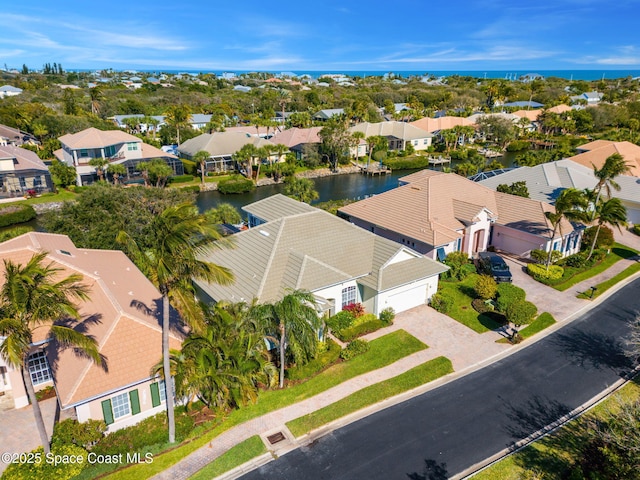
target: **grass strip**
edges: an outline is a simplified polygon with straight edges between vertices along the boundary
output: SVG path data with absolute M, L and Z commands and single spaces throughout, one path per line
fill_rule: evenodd
M 588 418 L 604 418 L 608 412 L 616 411 L 621 402 L 632 402 L 640 398 L 640 386 L 637 379 L 630 382 L 617 392 L 609 397 L 582 416 L 570 422 L 555 432 L 529 445 L 518 452 L 499 461 L 482 471 L 474 474 L 473 480 L 520 480 L 526 478 L 572 478 L 568 471 L 583 453 L 581 447 L 584 443 L 581 428 Z
M 194 475 L 190 477 L 190 480 L 209 480 L 233 469 L 266 452 L 267 450 L 264 444 L 258 435 L 256 435 L 236 445 L 202 469 Z
M 623 280 L 640 271 L 640 263 L 635 263 L 613 277 L 597 285 L 596 284 L 596 289 L 592 294 L 590 289 L 588 292 L 583 292 L 577 295 L 577 298 L 586 299 L 591 299 L 596 298 L 610 288 Z
M 154 456 L 153 464 L 135 465 L 117 471 L 106 478 L 122 480 L 139 480 L 149 478 L 173 465 L 188 455 L 206 444 L 225 431 L 244 422 L 281 408 L 309 398 L 356 376 L 381 368 L 413 353 L 428 348 L 425 344 L 403 330 L 398 330 L 370 342 L 370 351 L 358 356 L 347 362 L 342 362 L 330 367 L 308 381 L 280 390 L 270 390 L 261 392 L 257 403 L 233 411 L 225 418 L 223 423 L 188 443 L 183 444 L 165 453 Z
M 558 291 L 564 291 L 579 283 L 605 271 L 620 260 L 627 259 L 636 255 L 640 252 L 624 245 L 615 242 L 611 250 L 611 253 L 604 258 L 599 264 L 577 273 L 565 281 L 551 286 Z
M 536 334 L 552 325 L 556 323 L 556 321 L 552 315 L 548 312 L 544 312 L 537 317 L 533 322 L 518 332 L 523 339 L 528 338 Z M 497 339 L 497 343 L 510 343 L 507 338 L 502 338 L 498 340 Z
M 369 386 L 315 412 L 305 415 L 286 424 L 288 428 L 297 437 L 339 418 L 376 403 L 432 381 L 454 371 L 451 362 L 447 357 L 437 357 L 402 374 L 387 380 Z

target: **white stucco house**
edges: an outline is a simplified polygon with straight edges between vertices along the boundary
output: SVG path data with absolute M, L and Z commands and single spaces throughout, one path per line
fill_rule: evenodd
M 248 205 L 242 209 L 249 215 L 250 228 L 232 236 L 235 248 L 212 251 L 204 259 L 231 269 L 235 276 L 234 284 L 225 286 L 196 281 L 203 299 L 209 301 L 252 302 L 255 298 L 259 303 L 277 301 L 290 290 L 303 289 L 312 292 L 316 298 L 321 311 L 333 315 L 349 304 L 362 303 L 367 311 L 378 315 L 386 308 L 390 307 L 399 312 L 427 303 L 431 296 L 436 292 L 439 274 L 447 270 L 446 266 L 425 257 L 408 246 L 403 246 L 357 227 L 326 212 L 278 194 Z

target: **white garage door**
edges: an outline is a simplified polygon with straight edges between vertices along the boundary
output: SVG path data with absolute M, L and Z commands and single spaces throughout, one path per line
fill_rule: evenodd
M 386 304 L 382 307 L 392 307 L 396 313 L 404 311 L 426 303 L 427 286 L 423 284 L 422 285 L 389 295 Z

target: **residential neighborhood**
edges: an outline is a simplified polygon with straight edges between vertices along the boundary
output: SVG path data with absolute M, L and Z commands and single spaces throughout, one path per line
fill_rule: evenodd
M 79 455 L 150 455 L 155 461 L 82 466 L 76 473 L 87 477 L 209 478 L 230 450 L 253 448 L 220 473 L 233 478 L 291 478 L 282 473 L 299 456 L 313 455 L 333 433 L 355 424 L 371 437 L 383 437 L 371 414 L 389 415 L 387 425 L 402 425 L 405 401 L 444 403 L 442 414 L 421 415 L 416 424 L 445 421 L 463 394 L 447 399 L 444 392 L 473 385 L 473 393 L 494 406 L 497 384 L 510 405 L 520 393 L 516 382 L 537 389 L 549 370 L 549 388 L 565 384 L 562 413 L 587 410 L 614 385 L 633 384 L 637 365 L 620 342 L 640 333 L 634 301 L 640 272 L 640 132 L 637 79 L 579 81 L 533 75 L 510 78 L 279 73 L 184 73 L 110 70 L 66 72 L 57 64 L 40 72 L 0 70 L 6 85 L 0 93 L 0 444 L 19 453 L 72 451 Z M 455 468 L 442 478 L 484 467 L 508 443 L 501 434 L 487 435 L 487 451 L 476 446 L 480 436 L 506 417 L 496 409 L 469 420 L 469 429 L 451 434 L 462 447 L 446 452 Z M 541 433 L 559 419 L 553 416 L 512 434 L 514 444 Z M 595 355 L 610 368 L 592 374 L 589 361 L 557 360 L 561 355 Z M 611 341 L 589 336 L 595 312 L 603 312 L 597 328 L 612 332 Z M 2 460 L 0 470 L 9 478 L 22 478 L 24 466 Z M 498 381 L 477 381 L 475 377 L 511 367 Z M 51 101 L 42 102 L 34 81 L 45 82 Z M 525 356 L 535 350 L 545 372 Z M 571 459 L 563 471 L 577 470 L 580 460 Z M 365 476 L 366 465 L 354 460 L 354 470 Z M 388 426 L 394 442 L 406 434 Z M 433 424 L 440 445 L 445 427 Z M 376 454 L 375 463 L 386 457 L 386 447 Z M 62 470 L 41 470 L 54 479 Z M 566 329 L 587 329 L 567 336 Z

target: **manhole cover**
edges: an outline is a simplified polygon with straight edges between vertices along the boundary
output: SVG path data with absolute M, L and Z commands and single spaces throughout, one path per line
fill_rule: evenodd
M 278 443 L 282 441 L 286 438 L 282 432 L 278 432 L 274 434 L 267 437 L 267 439 L 271 445 Z

